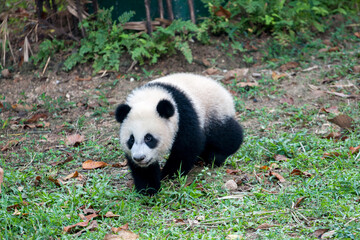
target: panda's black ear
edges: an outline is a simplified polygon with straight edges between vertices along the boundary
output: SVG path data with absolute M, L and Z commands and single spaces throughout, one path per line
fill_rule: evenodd
M 157 106 L 157 111 L 160 116 L 160 117 L 168 119 L 169 118 L 173 116 L 175 112 L 175 109 L 173 105 L 170 101 L 164 99 L 160 101 L 159 102 Z
M 122 104 L 118 105 L 118 106 L 115 111 L 115 116 L 116 120 L 120 123 L 124 122 L 123 121 L 127 116 L 131 109 L 131 107 L 129 105 L 125 104 Z

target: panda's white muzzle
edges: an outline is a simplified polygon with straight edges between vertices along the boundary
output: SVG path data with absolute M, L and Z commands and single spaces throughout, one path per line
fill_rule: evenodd
M 134 163 L 142 167 L 144 167 L 148 166 L 151 162 L 152 159 L 150 155 L 150 148 L 144 143 L 139 143 L 141 144 L 134 143 L 134 144 L 131 149 L 131 156 Z

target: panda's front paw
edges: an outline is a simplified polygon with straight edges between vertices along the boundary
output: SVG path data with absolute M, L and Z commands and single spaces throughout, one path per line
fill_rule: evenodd
M 159 190 L 159 189 L 150 188 L 146 188 L 146 189 L 137 190 L 138 192 L 144 195 L 151 196 L 155 195 Z
M 135 182 L 135 186 L 137 191 L 138 192 L 142 194 L 151 196 L 155 194 L 159 191 L 160 187 L 160 181 L 156 182 L 152 182 L 151 184 L 144 182 Z

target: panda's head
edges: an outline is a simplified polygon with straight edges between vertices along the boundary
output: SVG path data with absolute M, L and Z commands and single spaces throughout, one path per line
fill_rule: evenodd
M 155 101 L 132 101 L 119 105 L 116 110 L 115 113 L 116 120 L 120 123 L 120 141 L 125 152 L 135 164 L 141 167 L 146 167 L 155 162 L 168 153 L 173 143 L 178 127 L 178 114 L 174 103 L 169 99 L 159 99 Z

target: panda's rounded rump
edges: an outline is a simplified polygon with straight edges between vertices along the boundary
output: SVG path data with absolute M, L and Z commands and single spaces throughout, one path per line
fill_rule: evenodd
M 186 94 L 190 98 L 197 113 L 202 127 L 206 124 L 206 120 L 211 118 L 215 118 L 219 120 L 227 117 L 231 117 L 235 116 L 235 112 L 233 99 L 230 93 L 219 83 L 214 80 L 204 76 L 187 73 L 177 73 L 160 78 L 155 80 L 149 83 L 160 83 L 169 84 L 180 90 Z

